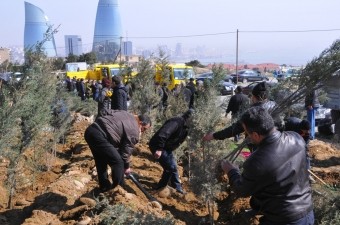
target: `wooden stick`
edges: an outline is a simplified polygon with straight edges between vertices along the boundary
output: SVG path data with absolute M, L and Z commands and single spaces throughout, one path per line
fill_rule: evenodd
M 322 183 L 326 186 L 328 186 L 328 184 L 326 183 L 320 178 L 310 170 L 308 168 L 308 172 L 316 178 Z

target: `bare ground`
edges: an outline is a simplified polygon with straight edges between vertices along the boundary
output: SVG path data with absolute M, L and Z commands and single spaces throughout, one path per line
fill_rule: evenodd
M 53 165 L 48 171 L 40 173 L 33 180 L 19 184 L 11 203 L 12 207 L 8 207 L 8 195 L 3 182 L 6 178 L 5 174 L 8 164 L 4 158 L 0 159 L 0 169 L 1 173 L 0 182 L 0 224 L 9 225 L 25 224 L 30 225 L 43 224 L 58 225 L 64 224 L 71 225 L 100 224 L 100 219 L 94 208 L 100 198 L 97 187 L 95 165 L 90 151 L 83 137 L 83 133 L 91 121 L 86 119 L 74 123 L 66 138 L 66 143 L 57 145 L 57 158 L 50 157 Z M 119 187 L 104 194 L 109 201 L 111 205 L 120 204 L 129 205 L 134 211 L 150 213 L 158 217 L 165 217 L 169 212 L 176 220 L 176 224 L 196 225 L 201 224 L 209 224 L 209 214 L 207 206 L 201 198 L 190 191 L 188 184 L 188 178 L 183 176 L 183 168 L 179 166 L 182 182 L 187 194 L 183 196 L 169 187 L 157 193 L 152 189 L 159 179 L 162 169 L 153 159 L 146 145 L 138 145 L 137 150 L 132 159 L 132 168 L 135 175 L 146 190 L 161 203 L 162 209 L 156 202 L 150 202 L 131 180 L 127 179 L 125 189 Z M 318 139 L 310 142 L 309 150 L 312 157 L 312 171 L 321 181 L 317 179 L 319 185 L 322 181 L 333 187 L 339 187 L 340 153 L 339 148 Z M 216 195 L 216 206 L 213 213 L 215 224 L 252 225 L 258 224 L 257 218 L 248 218 L 243 211 L 249 208 L 248 198 L 238 198 L 227 190 Z M 21 175 L 23 180 L 32 179 L 30 173 L 23 163 Z M 27 158 L 32 156 L 34 149 L 28 149 L 25 153 Z

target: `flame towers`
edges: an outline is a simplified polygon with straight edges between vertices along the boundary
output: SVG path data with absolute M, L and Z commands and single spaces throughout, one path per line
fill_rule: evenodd
M 93 45 L 93 52 L 95 52 L 98 61 L 106 62 L 115 60 L 119 52 L 120 48 L 120 39 L 122 35 L 121 26 L 121 21 L 119 12 L 118 7 L 118 0 L 99 0 L 96 17 L 94 34 Z
M 25 17 L 24 40 L 24 48 L 27 49 L 34 47 L 37 43 L 42 42 L 45 38 L 45 33 L 49 28 L 48 19 L 44 12 L 39 8 L 31 3 L 25 2 Z M 46 40 L 43 45 L 43 49 L 48 57 L 56 57 L 57 53 L 56 52 L 56 47 L 53 35 L 50 40 Z

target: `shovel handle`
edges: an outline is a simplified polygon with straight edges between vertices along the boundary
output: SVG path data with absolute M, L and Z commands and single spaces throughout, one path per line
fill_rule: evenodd
M 136 178 L 130 173 L 129 175 L 128 173 L 128 178 L 130 178 L 133 182 L 144 194 L 150 201 L 157 201 L 158 203 L 157 199 L 150 195 L 144 188 Z

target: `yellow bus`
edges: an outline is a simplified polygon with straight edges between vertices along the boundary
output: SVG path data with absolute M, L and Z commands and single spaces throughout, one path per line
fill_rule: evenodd
M 84 78 L 82 79 L 87 80 L 101 80 L 105 77 L 112 79 L 113 76 L 117 76 L 118 75 L 122 76 L 123 80 L 124 84 L 125 83 L 135 76 L 136 76 L 137 73 L 128 68 L 124 65 L 116 64 L 107 64 L 103 65 L 99 64 L 95 65 L 93 70 L 79 70 L 75 71 L 74 69 L 70 71 L 66 71 L 66 75 L 70 77 L 71 78 L 75 77 L 78 79 Z
M 192 66 L 187 66 L 184 64 L 170 64 L 163 67 L 163 69 L 161 65 L 156 65 L 156 68 L 155 81 L 161 83 L 166 82 L 168 85 L 169 90 L 172 90 L 175 86 L 176 84 L 181 85 L 182 83 L 184 84 L 191 78 L 195 78 L 195 74 Z

